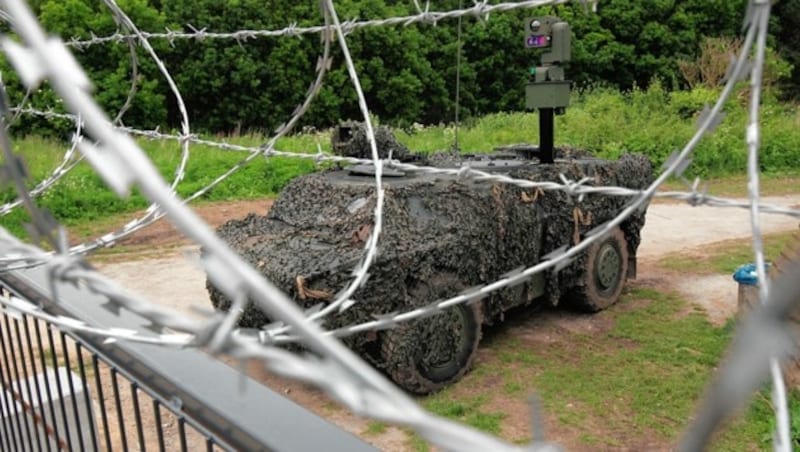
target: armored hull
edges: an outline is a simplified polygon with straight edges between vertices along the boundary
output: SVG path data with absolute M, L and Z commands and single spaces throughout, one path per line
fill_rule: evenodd
M 488 284 L 514 269 L 533 266 L 552 250 L 581 241 L 585 233 L 614 217 L 630 199 L 603 195 L 586 195 L 580 202 L 564 192 L 524 189 L 507 184 L 480 182 L 468 178 L 392 171 L 385 178 L 384 223 L 376 260 L 369 270 L 370 278 L 352 297 L 358 302 L 348 310 L 328 316 L 322 325 L 328 330 L 372 320 L 377 316 L 406 311 L 456 294 L 467 288 Z M 392 329 L 349 336 L 343 340 L 408 390 L 419 394 L 435 391 L 460 378 L 470 365 L 479 341 L 481 325 L 502 320 L 506 311 L 520 305 L 569 301 L 597 311 L 616 301 L 627 277 L 635 275 L 636 254 L 645 213 L 643 209 L 621 225 L 620 229 L 559 272 L 546 272 L 512 288 L 501 290 L 470 306 L 459 306 L 441 314 L 408 323 Z M 375 196 L 374 178 L 361 168 L 325 171 L 297 178 L 286 187 L 266 216 L 253 215 L 224 224 L 217 232 L 250 263 L 305 308 L 332 301 L 351 280 L 353 270 L 363 257 L 364 242 L 372 231 Z M 628 154 L 615 161 L 586 158 L 558 159 L 555 164 L 542 165 L 516 155 L 502 154 L 480 158 L 443 158 L 435 165 L 457 167 L 465 164 L 520 179 L 561 182 L 561 174 L 574 181 L 593 176 L 596 185 L 614 185 L 640 189 L 652 180 L 652 168 L 647 158 Z M 272 321 L 251 304 L 241 317 L 240 325 L 258 328 Z M 229 309 L 230 301 L 209 283 L 208 287 L 214 307 Z

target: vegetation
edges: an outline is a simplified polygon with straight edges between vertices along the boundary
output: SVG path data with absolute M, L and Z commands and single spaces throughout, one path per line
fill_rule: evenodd
M 753 260 L 752 239 L 735 239 L 728 240 L 705 246 L 701 255 L 697 255 L 689 251 L 670 254 L 661 258 L 660 265 L 668 269 L 679 271 L 686 274 L 700 275 L 707 274 L 731 274 L 742 264 Z M 794 231 L 764 235 L 764 247 L 765 257 L 767 261 L 777 258 L 793 236 Z
M 521 426 L 528 431 L 528 395 L 535 394 L 543 399 L 544 416 L 559 423 L 559 432 L 574 431 L 579 443 L 565 446 L 576 449 L 631 447 L 645 450 L 662 449 L 675 444 L 693 413 L 732 336 L 733 324 L 717 327 L 709 324 L 703 311 L 673 294 L 664 294 L 639 285 L 628 289 L 619 303 L 608 310 L 593 316 L 592 323 L 604 331 L 559 328 L 553 316 L 545 314 L 545 320 L 519 319 L 488 333 L 482 347 L 487 349 L 473 371 L 461 383 L 421 401 L 424 406 L 438 414 L 465 422 L 491 433 L 500 433 L 507 439 L 522 443 L 530 441 L 530 436 L 507 436 Z M 769 447 L 773 426 L 769 398 L 759 393 L 748 410 L 724 430 L 715 441 L 716 450 L 753 450 Z M 523 420 L 496 412 L 490 407 L 503 407 L 505 412 L 525 413 Z M 793 411 L 800 409 L 800 394 L 792 393 L 791 400 Z M 415 436 L 409 441 L 415 450 L 427 450 Z
M 524 84 L 536 55 L 522 46 L 523 18 L 535 14 L 557 14 L 571 23 L 575 35 L 573 60 L 567 72 L 579 88 L 602 86 L 627 91 L 659 80 L 668 92 L 698 84 L 696 79 L 685 78 L 685 61 L 694 61 L 710 37 L 726 42 L 740 33 L 745 0 L 604 0 L 597 14 L 587 14 L 579 2 L 531 11 L 526 9 L 494 14 L 486 22 L 469 16 L 463 22 L 461 53 L 461 117 L 481 117 L 488 114 L 524 110 Z M 306 35 L 294 38 L 252 38 L 240 43 L 234 40 L 152 40 L 153 46 L 171 71 L 187 105 L 193 130 L 215 133 L 270 131 L 285 120 L 302 100 L 312 79 L 320 50 L 318 35 Z M 385 123 L 400 126 L 449 122 L 455 117 L 456 60 L 459 49 L 457 20 L 445 20 L 434 26 L 420 24 L 403 27 L 370 27 L 352 32 L 347 38 L 370 106 Z M 256 0 L 119 0 L 120 5 L 143 31 L 159 32 L 165 29 L 190 32 L 196 28 L 217 32 L 282 29 L 292 23 L 302 26 L 322 24 L 322 17 L 314 2 L 271 0 L 268 7 Z M 132 47 L 138 58 L 138 87 L 134 103 L 124 117 L 125 123 L 138 128 L 177 128 L 181 121 L 176 102 L 164 79 L 143 47 Z M 92 0 L 36 0 L 31 2 L 45 27 L 67 39 L 109 35 L 119 28 L 103 4 Z M 120 42 L 75 51 L 76 57 L 91 74 L 99 101 L 108 111 L 117 113 L 127 97 L 132 69 L 128 44 Z M 345 119 L 360 117 L 340 50 L 334 45 L 334 63 L 317 100 L 303 123 L 322 129 Z M 797 16 L 776 14 L 772 44 L 785 59 L 779 86 L 788 97 L 797 93 L 792 65 L 796 62 Z M 391 0 L 343 0 L 335 2 L 341 18 L 375 19 L 415 13 L 412 2 Z M 71 126 L 25 117 L 18 127 L 22 132 L 66 134 Z M 59 107 L 46 87 L 33 94 L 29 101 L 40 108 Z M 26 93 L 10 71 L 4 71 L 14 104 Z M 435 1 L 433 8 L 439 10 L 458 8 L 459 0 Z M 778 9 L 797 10 L 800 0 L 780 1 Z M 711 48 L 722 49 L 722 62 L 727 62 L 726 46 Z
M 567 114 L 557 119 L 557 142 L 590 150 L 602 157 L 615 158 L 627 151 L 646 154 L 658 169 L 669 154 L 685 145 L 696 129 L 695 118 L 706 102 L 714 100 L 719 92 L 705 88 L 669 93 L 659 83 L 623 94 L 605 87 L 576 93 Z M 39 202 L 69 227 L 75 227 L 98 222 L 102 218 L 141 209 L 148 204 L 137 191 L 127 200 L 119 199 L 86 163 L 82 163 L 41 198 Z M 761 169 L 768 174 L 764 186 L 777 192 L 796 191 L 799 174 L 795 163 L 800 159 L 800 115 L 791 107 L 771 99 L 762 108 L 762 142 Z M 746 165 L 746 151 L 742 136 L 746 120 L 746 108 L 738 100 L 726 106 L 727 116 L 715 133 L 703 139 L 693 157 L 694 161 L 688 172 L 690 176 L 715 177 L 735 176 L 740 190 L 746 185 L 740 175 Z M 256 158 L 200 199 L 208 201 L 251 198 L 275 195 L 294 177 L 314 170 L 318 165 L 312 159 L 275 158 Z M 467 121 L 458 131 L 458 145 L 463 152 L 487 152 L 500 145 L 538 141 L 537 120 L 534 113 L 499 113 Z M 204 187 L 247 155 L 240 152 L 225 151 L 202 145 L 193 145 L 185 179 L 178 186 L 178 193 L 185 198 Z M 22 154 L 34 182 L 47 176 L 63 157 L 67 144 L 32 136 L 15 142 L 15 152 Z M 413 150 L 424 153 L 449 149 L 454 146 L 456 130 L 453 126 L 441 126 L 415 127 L 397 131 L 398 138 Z M 140 144 L 167 180 L 171 180 L 181 157 L 177 142 L 140 140 Z M 277 146 L 281 150 L 316 153 L 318 146 L 326 152 L 331 149 L 328 132 L 314 132 L 291 136 L 280 141 Z M 259 135 L 225 137 L 213 136 L 208 138 L 254 147 L 267 140 Z M 26 216 L 19 209 L 2 219 L 2 225 L 19 234 Z M 0 190 L 0 202 L 8 202 L 16 196 L 11 186 Z M 745 195 L 741 192 L 731 193 L 730 182 L 722 182 L 723 195 Z M 711 184 L 713 193 L 720 183 Z M 675 183 L 671 188 L 684 189 Z
M 619 447 L 615 433 L 625 430 L 632 440 L 670 444 L 686 424 L 731 335 L 731 325 L 721 328 L 710 325 L 699 310 L 678 297 L 634 285 L 618 305 L 596 317 L 609 328 L 605 334 L 558 330 L 555 341 L 544 346 L 529 338 L 508 334 L 514 325 L 491 333 L 483 348 L 490 350 L 462 383 L 422 401 L 429 410 L 494 434 L 509 436 L 505 429 L 516 420 L 500 407 L 526 406 L 528 393 L 542 394 L 545 412 L 567 428 L 589 427 L 580 437 L 583 446 L 597 448 Z M 577 84 L 571 107 L 557 121 L 557 141 L 613 159 L 626 151 L 644 153 L 658 166 L 693 135 L 698 112 L 716 99 L 728 52 L 736 47 L 745 0 L 604 0 L 598 15 L 585 14 L 579 4 L 540 9 L 536 14 L 554 13 L 571 22 L 574 33 L 574 60 L 568 71 Z M 378 119 L 398 128 L 399 139 L 417 152 L 435 152 L 458 146 L 462 152 L 485 152 L 499 145 L 538 141 L 535 114 L 523 113 L 524 85 L 533 56 L 521 46 L 522 21 L 531 11 L 494 14 L 489 21 L 465 19 L 462 47 L 457 40 L 457 22 L 359 30 L 348 36 L 368 101 Z M 284 121 L 304 96 L 320 51 L 317 35 L 297 38 L 257 38 L 241 44 L 230 40 L 151 42 L 171 70 L 189 110 L 192 128 L 214 139 L 255 146 L 267 140 L 261 134 Z M 800 96 L 800 14 L 800 0 L 784 0 L 776 5 L 768 75 L 769 89 L 762 108 L 762 168 L 773 191 L 796 190 L 800 157 L 800 115 L 795 105 L 777 101 Z M 280 29 L 295 21 L 299 27 L 323 22 L 313 2 L 273 0 L 268 8 L 257 0 L 117 0 L 139 27 L 146 31 L 206 29 L 210 31 Z M 146 201 L 137 191 L 124 201 L 115 196 L 86 163 L 81 164 L 38 201 L 73 230 L 118 221 L 116 216 L 146 207 Z M 727 116 L 717 131 L 699 144 L 689 176 L 722 177 L 725 196 L 733 179 L 737 190 L 744 186 L 746 90 L 726 106 Z M 240 199 L 275 195 L 291 178 L 318 168 L 311 159 L 257 158 L 200 200 Z M 139 128 L 175 129 L 180 123 L 177 104 L 162 75 L 141 47 L 134 46 L 139 73 L 136 98 L 124 117 L 125 124 Z M 94 81 L 98 101 L 111 113 L 121 110 L 127 97 L 132 66 L 127 44 L 117 43 L 74 52 Z M 118 27 L 99 1 L 87 0 L 35 0 L 31 3 L 47 29 L 66 38 L 113 34 Z M 34 181 L 42 180 L 61 160 L 72 124 L 23 116 L 16 125 L 15 151 L 24 157 Z M 320 131 L 344 119 L 360 117 L 339 49 L 334 49 L 334 64 L 316 101 L 301 125 Z M 759 395 L 746 414 L 720 437 L 720 449 L 765 448 L 773 427 L 769 402 Z M 181 196 L 190 196 L 243 158 L 243 154 L 194 145 L 185 178 L 176 189 Z M 372 19 L 412 13 L 411 2 L 390 0 L 336 1 L 342 18 Z M 735 243 L 712 248 L 706 260 L 673 255 L 663 265 L 730 272 L 729 258 L 738 263 L 745 244 Z M 180 159 L 177 143 L 139 140 L 163 176 L 170 180 Z M 302 152 L 329 151 L 327 134 L 310 132 L 280 140 L 278 149 Z M 13 105 L 26 94 L 4 59 L 0 63 Z M 45 86 L 30 96 L 34 107 L 61 109 L 55 95 Z M 461 118 L 467 118 L 459 129 L 447 124 L 454 116 L 456 70 L 461 70 Z M 0 220 L 2 226 L 21 236 L 26 216 L 20 208 Z M 377 436 L 386 430 L 385 423 L 371 422 L 364 433 Z M 436 1 L 436 9 L 454 9 L 458 0 Z M 13 189 L 2 187 L 0 203 L 15 199 Z M 800 420 L 800 395 L 792 394 L 792 410 Z M 780 248 L 782 236 L 768 237 L 768 250 Z M 423 451 L 426 444 L 413 434 L 410 446 Z M 461 69 L 454 64 L 459 49 L 463 58 Z M 520 435 L 508 439 L 523 443 L 531 438 Z
M 114 216 L 142 209 L 149 204 L 137 190 L 128 199 L 121 199 L 105 185 L 103 181 L 86 162 L 82 162 L 54 186 L 37 199 L 38 204 L 48 209 L 65 226 L 78 229 L 97 223 L 108 225 L 119 222 Z M 256 158 L 218 186 L 201 197 L 201 201 L 257 198 L 275 194 L 294 177 L 314 170 L 318 165 L 311 159 L 273 157 L 275 158 Z M 246 154 L 198 145 L 191 147 L 191 157 L 186 168 L 185 180 L 176 187 L 180 196 L 187 197 L 209 184 L 248 155 Z M 15 152 L 22 155 L 29 169 L 32 181 L 38 182 L 48 175 L 62 159 L 67 145 L 34 137 L 30 137 L 15 143 Z M 157 142 L 142 140 L 140 144 L 166 180 L 171 181 L 180 160 L 180 146 L 173 142 Z M 315 137 L 311 135 L 283 139 L 279 144 L 281 149 L 293 151 L 315 150 Z M 23 208 L 18 208 L 2 218 L 2 226 L 19 235 L 24 235 L 22 224 L 28 220 Z M 4 203 L 16 199 L 16 193 L 13 187 L 7 186 L 0 189 L 0 202 Z M 255 135 L 236 139 L 236 143 L 253 146 L 266 140 Z
M 565 115 L 556 119 L 556 140 L 574 147 L 588 149 L 602 157 L 615 158 L 626 152 L 642 153 L 648 156 L 658 168 L 673 151 L 683 147 L 696 131 L 696 117 L 705 105 L 717 98 L 718 90 L 699 88 L 689 91 L 667 92 L 660 83 L 655 83 L 646 89 L 635 89 L 628 93 L 602 88 L 582 91 L 574 96 L 573 104 Z M 733 100 L 726 108 L 727 116 L 716 132 L 702 141 L 693 157 L 694 164 L 689 175 L 714 176 L 734 174 L 746 169 L 746 151 L 742 136 L 748 116 L 743 104 Z M 800 139 L 800 133 L 795 132 L 800 117 L 794 107 L 770 101 L 762 108 L 763 152 L 760 160 L 761 170 L 774 174 L 792 172 Z M 468 123 L 468 127 L 459 133 L 458 143 L 462 150 L 471 152 L 491 150 L 495 146 L 518 142 L 538 142 L 537 120 L 534 113 L 497 113 Z M 440 126 L 399 135 L 415 150 L 431 151 L 453 146 L 455 132 L 453 128 Z
M 388 428 L 388 424 L 378 421 L 370 421 L 362 434 L 366 436 L 371 436 L 378 435 L 382 434 L 386 432 Z
M 483 431 L 497 435 L 501 434 L 501 421 L 508 416 L 503 411 L 487 411 L 484 406 L 489 397 L 488 394 L 482 394 L 472 397 L 460 397 L 456 399 L 451 398 L 446 392 L 440 392 L 424 400 L 422 404 L 429 411 L 440 416 L 450 418 Z

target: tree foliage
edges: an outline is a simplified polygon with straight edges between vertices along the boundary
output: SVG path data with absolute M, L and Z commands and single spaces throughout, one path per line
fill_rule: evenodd
M 786 97 L 795 99 L 800 98 L 800 0 L 782 0 L 774 6 L 774 16 L 777 20 L 776 25 L 774 22 L 775 35 L 777 43 L 777 48 L 781 55 L 793 68 L 790 75 L 787 80 L 784 80 L 784 88 L 783 93 Z
M 522 46 L 525 18 L 530 15 L 556 14 L 571 23 L 573 34 L 573 60 L 567 71 L 577 86 L 600 85 L 626 90 L 646 86 L 655 78 L 671 90 L 686 87 L 677 62 L 695 58 L 705 37 L 731 37 L 740 33 L 746 0 L 603 0 L 597 14 L 587 13 L 578 2 L 533 11 L 521 10 L 494 14 L 487 20 L 471 17 L 463 18 L 459 42 L 459 26 L 456 20 L 445 20 L 434 26 L 426 24 L 361 29 L 346 35 L 370 109 L 384 122 L 397 125 L 449 122 L 455 117 L 456 78 L 460 74 L 460 117 L 523 109 L 527 68 L 536 62 L 536 54 Z M 305 35 L 297 37 L 255 38 L 244 40 L 181 40 L 152 42 L 180 87 L 194 129 L 226 133 L 243 130 L 271 130 L 286 120 L 304 99 L 322 50 L 319 36 Z M 205 29 L 211 31 L 259 30 L 321 24 L 323 19 L 316 2 L 285 0 L 119 0 L 120 6 L 146 31 Z M 120 42 L 76 51 L 76 55 L 94 80 L 98 101 L 111 112 L 117 111 L 127 99 L 132 68 L 127 42 Z M 135 102 L 123 119 L 127 124 L 142 128 L 160 126 L 175 127 L 180 124 L 177 103 L 151 59 L 139 45 L 134 47 L 140 65 Z M 94 0 L 38 0 L 33 4 L 46 28 L 66 38 L 111 34 L 119 28 L 103 4 Z M 316 100 L 304 120 L 304 125 L 327 126 L 344 119 L 360 117 L 356 97 L 337 42 L 333 44 L 334 63 Z M 340 19 L 374 19 L 415 13 L 412 2 L 401 0 L 338 0 L 336 4 Z M 800 0 L 786 0 L 777 7 L 787 14 L 778 16 L 774 43 L 791 62 L 797 59 Z M 433 10 L 458 8 L 460 0 L 431 1 Z M 41 105 L 54 98 L 43 91 L 33 96 L 34 105 Z M 793 81 L 796 91 L 800 77 L 795 71 Z

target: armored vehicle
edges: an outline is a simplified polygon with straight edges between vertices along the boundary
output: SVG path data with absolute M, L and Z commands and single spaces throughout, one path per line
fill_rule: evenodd
M 630 199 L 620 197 L 588 194 L 580 201 L 565 192 L 524 189 L 506 184 L 413 171 L 386 170 L 383 181 L 385 188 L 384 227 L 368 281 L 352 297 L 358 302 L 345 311 L 327 316 L 322 325 L 329 330 L 376 319 L 382 315 L 405 312 L 455 295 L 471 287 L 485 285 L 518 268 L 533 266 L 553 250 L 580 242 L 588 231 L 614 217 Z M 626 279 L 635 276 L 637 251 L 645 213 L 639 212 L 565 268 L 539 274 L 516 286 L 500 290 L 479 301 L 381 331 L 373 331 L 343 338 L 344 342 L 409 392 L 421 394 L 436 391 L 460 378 L 470 367 L 480 340 L 482 326 L 502 321 L 509 309 L 525 305 L 569 303 L 597 312 L 618 300 Z M 372 231 L 375 202 L 374 173 L 369 165 L 322 171 L 295 179 L 283 191 L 266 216 L 252 215 L 225 223 L 217 232 L 240 254 L 306 309 L 330 301 L 352 280 L 352 272 L 363 257 L 364 242 Z M 562 174 L 571 180 L 593 177 L 596 185 L 612 185 L 642 189 L 652 180 L 651 163 L 642 156 L 624 155 L 615 161 L 605 161 L 577 152 L 557 152 L 555 163 L 543 165 L 525 155 L 531 150 L 525 147 L 479 156 L 437 155 L 419 163 L 443 167 L 469 167 L 534 181 L 559 181 Z M 334 135 L 334 149 L 345 155 L 364 156 L 370 153 L 363 130 L 341 127 Z M 394 142 L 389 132 L 378 130 L 378 143 L 381 153 L 408 160 L 421 159 Z M 241 316 L 240 325 L 258 328 L 272 321 L 251 304 Z M 228 310 L 230 300 L 208 283 L 213 306 Z

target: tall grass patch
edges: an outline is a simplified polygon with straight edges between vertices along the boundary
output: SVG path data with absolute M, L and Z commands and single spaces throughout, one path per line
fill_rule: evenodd
M 556 144 L 585 149 L 603 158 L 616 158 L 625 153 L 643 153 L 659 168 L 674 151 L 683 149 L 698 129 L 698 118 L 705 105 L 713 105 L 720 93 L 719 89 L 699 88 L 689 91 L 668 92 L 657 80 L 646 89 L 635 88 L 627 92 L 600 87 L 575 92 L 566 114 L 556 118 Z M 460 151 L 472 153 L 488 152 L 498 146 L 514 143 L 539 143 L 537 113 L 497 113 L 467 122 L 459 128 L 449 125 L 407 130 L 398 134 L 399 139 L 414 150 L 426 153 L 454 148 L 457 140 Z M 745 127 L 748 122 L 747 99 L 740 93 L 723 106 L 724 119 L 716 129 L 701 140 L 692 156 L 693 163 L 687 173 L 692 176 L 719 177 L 745 173 L 747 150 L 745 139 Z M 783 104 L 768 98 L 762 107 L 760 115 L 761 137 L 760 169 L 769 174 L 799 174 L 800 169 L 795 162 L 800 161 L 800 112 L 795 104 Z
M 69 227 L 115 215 L 140 210 L 149 204 L 135 187 L 127 198 L 121 198 L 107 186 L 101 177 L 84 160 L 35 201 L 48 210 L 63 224 Z M 314 171 L 317 165 L 312 158 L 264 157 L 259 155 L 202 196 L 200 200 L 216 201 L 274 196 L 293 178 Z M 184 178 L 175 186 L 180 197 L 187 197 L 210 184 L 248 156 L 247 152 L 227 151 L 204 145 L 192 145 Z M 35 137 L 28 137 L 15 141 L 14 151 L 23 158 L 30 175 L 28 182 L 29 189 L 49 175 L 62 159 L 69 144 Z M 140 140 L 139 144 L 151 160 L 166 183 L 172 183 L 181 160 L 181 147 L 176 141 L 162 141 Z M 316 153 L 318 140 L 321 147 L 329 148 L 329 144 L 316 135 L 303 135 L 282 140 L 276 145 L 278 149 L 296 152 Z M 22 225 L 29 218 L 21 207 L 2 218 L 2 225 L 17 235 L 24 235 Z M 247 146 L 257 146 L 267 140 L 258 136 L 245 136 L 228 139 L 232 143 Z M 16 189 L 9 185 L 0 190 L 0 202 L 10 202 L 17 198 Z

